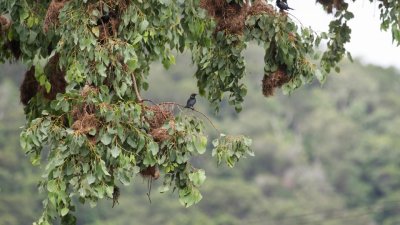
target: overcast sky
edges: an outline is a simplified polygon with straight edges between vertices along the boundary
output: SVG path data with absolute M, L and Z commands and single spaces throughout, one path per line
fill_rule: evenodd
M 350 3 L 349 10 L 354 13 L 355 17 L 349 23 L 352 30 L 351 38 L 351 42 L 345 46 L 352 54 L 353 58 L 360 58 L 363 62 L 385 66 L 394 66 L 400 69 L 400 46 L 398 47 L 392 43 L 391 32 L 384 32 L 380 30 L 380 13 L 377 3 L 370 3 L 369 0 L 359 0 L 354 3 Z M 328 25 L 333 16 L 332 15 L 328 15 L 321 9 L 321 5 L 315 3 L 315 0 L 288 0 L 288 5 L 295 9 L 295 10 L 289 12 L 299 19 L 304 26 L 310 26 L 317 32 L 328 30 Z M 275 4 L 275 0 L 271 1 Z

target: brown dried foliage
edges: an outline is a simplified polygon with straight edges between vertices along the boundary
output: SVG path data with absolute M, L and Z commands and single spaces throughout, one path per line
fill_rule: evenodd
M 142 177 L 147 178 L 151 178 L 155 180 L 159 178 L 160 177 L 160 173 L 158 167 L 156 166 L 151 166 L 141 171 L 140 170 L 140 175 L 141 173 Z
M 291 77 L 286 74 L 283 69 L 278 69 L 278 70 L 268 75 L 266 73 L 262 81 L 262 89 L 264 96 L 268 97 L 274 95 L 274 92 L 275 88 L 279 88 L 286 83 L 288 83 L 291 79 Z
M 57 26 L 59 23 L 58 17 L 60 11 L 69 0 L 52 0 L 48 7 L 44 21 L 43 27 L 43 31 L 46 33 L 47 33 L 50 27 L 53 26 Z
M 33 65 L 25 74 L 24 80 L 23 81 L 20 87 L 20 100 L 25 106 L 28 104 L 32 97 L 34 97 L 37 93 L 37 89 L 38 91 L 39 84 L 35 78 L 35 68 Z

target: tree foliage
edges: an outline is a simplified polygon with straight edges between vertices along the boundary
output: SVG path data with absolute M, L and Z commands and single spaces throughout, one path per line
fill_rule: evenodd
M 60 215 L 63 224 L 75 224 L 73 197 L 77 196 L 81 202 L 88 202 L 94 206 L 99 199 L 110 197 L 117 203 L 119 195 L 119 183 L 128 184 L 137 173 L 155 180 L 162 174 L 166 190 L 171 186 L 177 190 L 181 203 L 187 206 L 197 203 L 202 198 L 198 188 L 205 179 L 204 170 L 194 168 L 190 163 L 191 157 L 204 153 L 207 145 L 203 122 L 200 118 L 181 108 L 179 104 L 167 102 L 151 105 L 152 101 L 142 99 L 140 92 L 149 88 L 147 78 L 152 62 L 160 60 L 166 69 L 175 63 L 174 51 L 191 51 L 193 61 L 197 66 L 196 76 L 200 93 L 208 98 L 216 109 L 227 92 L 229 102 L 238 111 L 242 110 L 242 102 L 247 90 L 242 80 L 246 73 L 243 52 L 251 40 L 263 46 L 265 51 L 263 89 L 266 96 L 272 95 L 275 88 L 283 87 L 286 92 L 290 92 L 316 77 L 322 82 L 328 74 L 347 52 L 343 45 L 350 40 L 350 28 L 345 23 L 354 16 L 347 9 L 347 3 L 339 1 L 320 1 L 328 12 L 335 8 L 335 19 L 331 22 L 328 33 L 316 34 L 311 28 L 299 27 L 285 12 L 278 12 L 270 5 L 262 1 L 256 1 L 250 6 L 249 2 L 222 0 L 165 0 L 135 1 L 55 0 L 38 3 L 32 0 L 7 0 L 0 3 L 1 17 L 1 43 L 0 60 L 20 59 L 30 68 L 21 87 L 21 100 L 25 105 L 27 124 L 21 134 L 21 145 L 31 156 L 32 164 L 40 164 L 43 149 L 49 148 L 45 177 L 39 186 L 48 193 L 42 217 L 38 220 L 37 224 L 48 224 Z M 213 153 L 220 163 L 223 159 L 230 167 L 245 154 L 253 154 L 248 146 L 252 143 L 246 136 L 222 136 L 213 142 L 214 148 Z M 392 29 L 393 37 L 398 43 L 400 39 L 398 24 L 398 1 L 384 1 L 380 8 L 383 29 Z M 327 39 L 327 50 L 321 55 L 315 50 L 320 44 L 322 39 Z

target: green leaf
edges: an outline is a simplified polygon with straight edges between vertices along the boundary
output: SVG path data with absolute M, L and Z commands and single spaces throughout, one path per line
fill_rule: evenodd
M 157 143 L 155 142 L 150 142 L 148 146 L 148 148 L 151 152 L 153 156 L 157 155 L 158 151 L 159 151 L 159 147 Z
M 112 157 L 117 158 L 120 154 L 120 150 L 117 146 L 113 146 L 111 150 L 111 153 Z
M 101 139 L 101 141 L 104 145 L 108 145 L 110 144 L 112 140 L 111 136 L 107 133 L 104 133 Z
M 198 187 L 199 186 L 203 184 L 206 178 L 205 171 L 201 169 L 193 173 L 190 173 L 189 176 L 190 181 L 192 181 L 194 185 Z
M 55 193 L 57 191 L 58 187 L 56 181 L 57 180 L 50 180 L 47 184 L 47 190 L 51 193 Z
M 64 216 L 68 214 L 69 210 L 69 208 L 68 208 L 64 207 L 66 208 L 61 209 L 61 216 Z
M 140 23 L 139 27 L 139 31 L 142 32 L 147 29 L 147 28 L 149 24 L 149 22 L 145 19 Z
M 94 174 L 91 174 L 86 177 L 88 178 L 86 178 L 89 185 L 95 182 L 96 178 L 92 175 Z
M 206 150 L 207 142 L 207 138 L 205 136 L 201 136 L 196 138 L 195 137 L 195 141 L 194 144 L 196 149 L 199 154 L 203 154 Z

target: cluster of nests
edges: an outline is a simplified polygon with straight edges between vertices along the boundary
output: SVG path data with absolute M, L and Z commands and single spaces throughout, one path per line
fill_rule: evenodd
M 149 124 L 150 128 L 149 134 L 153 137 L 154 141 L 160 144 L 165 141 L 171 139 L 166 128 L 163 128 L 163 126 L 167 121 L 171 127 L 175 127 L 175 118 L 173 114 L 174 109 L 175 105 L 172 103 L 161 103 L 161 104 L 150 106 L 144 106 L 144 111 L 151 112 L 152 115 L 146 118 L 147 123 Z M 158 179 L 160 175 L 158 168 L 155 166 L 151 166 L 140 172 L 143 177 L 148 177 L 154 179 Z
M 245 27 L 245 22 L 248 16 L 252 16 L 262 14 L 266 14 L 274 16 L 279 16 L 272 5 L 268 4 L 263 0 L 256 0 L 251 6 L 247 0 L 241 4 L 232 1 L 229 3 L 225 0 L 200 0 L 200 7 L 206 10 L 211 17 L 216 21 L 217 25 L 215 32 L 223 31 L 226 34 L 232 34 L 239 35 L 243 34 Z M 279 88 L 283 85 L 291 80 L 290 76 L 286 74 L 284 67 L 280 67 L 277 71 L 269 74 L 265 74 L 262 83 L 262 90 L 265 97 L 273 96 L 275 88 Z M 288 37 L 293 39 L 294 35 Z
M 227 34 L 234 34 L 241 35 L 244 31 L 246 18 L 249 16 L 266 13 L 273 15 L 277 14 L 276 13 L 272 5 L 268 4 L 263 0 L 256 0 L 251 7 L 248 0 L 240 4 L 233 1 L 229 2 L 229 4 L 227 0 L 200 0 L 200 7 L 206 10 L 209 16 L 210 16 L 216 21 L 217 25 L 215 32 L 223 31 Z
M 90 14 L 93 10 L 97 10 L 103 14 L 98 18 L 95 26 L 98 26 L 99 30 L 98 39 L 102 44 L 108 37 L 112 37 L 117 35 L 119 25 L 120 21 L 119 15 L 128 8 L 129 0 L 105 0 L 93 4 L 89 4 L 88 11 Z M 43 29 L 46 34 L 51 27 L 56 27 L 59 23 L 58 17 L 60 11 L 69 0 L 52 0 L 48 7 L 46 15 L 44 20 Z M 105 5 L 113 7 L 108 12 L 104 11 Z
M 48 80 L 51 85 L 51 89 L 48 93 L 45 88 L 39 84 L 35 77 L 35 68 L 33 65 L 25 74 L 24 79 L 20 87 L 20 99 L 22 103 L 26 106 L 33 97 L 39 93 L 43 95 L 43 97 L 49 100 L 55 100 L 57 93 L 64 93 L 67 84 L 64 78 L 65 76 L 65 71 L 60 68 L 58 64 L 59 60 L 59 55 L 55 54 L 48 62 L 44 69 L 45 74 Z

